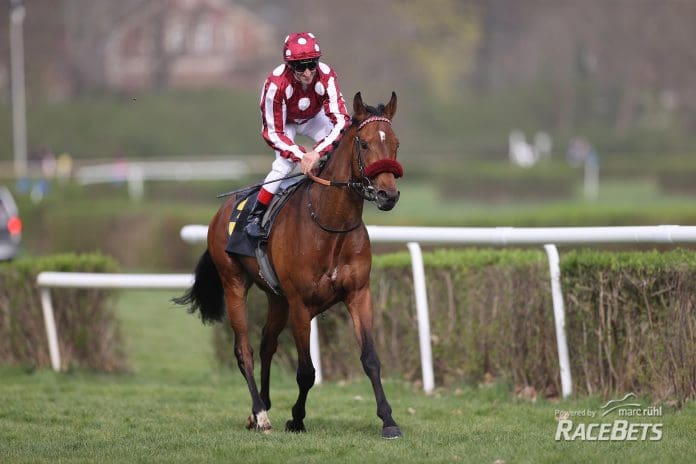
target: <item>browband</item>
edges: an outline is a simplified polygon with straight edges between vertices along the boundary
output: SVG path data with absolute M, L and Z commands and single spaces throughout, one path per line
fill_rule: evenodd
M 380 121 L 386 122 L 391 125 L 391 121 L 387 118 L 382 116 L 371 116 L 359 124 L 357 131 L 361 130 L 365 125 L 371 122 Z

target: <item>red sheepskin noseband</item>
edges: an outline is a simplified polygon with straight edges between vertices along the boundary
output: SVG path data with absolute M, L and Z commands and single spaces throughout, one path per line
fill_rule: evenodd
M 393 159 L 381 159 L 374 162 L 367 166 L 364 170 L 364 175 L 369 178 L 373 178 L 382 173 L 388 172 L 393 174 L 395 178 L 399 178 L 403 176 L 403 168 L 401 164 L 397 161 Z
M 373 178 L 382 173 L 387 172 L 392 173 L 397 178 L 403 177 L 403 168 L 399 162 L 394 159 L 381 159 L 372 163 L 365 168 L 363 174 L 368 178 Z M 358 132 L 366 125 L 371 122 L 382 121 L 391 124 L 391 122 L 388 118 L 379 116 L 372 116 L 361 122 L 358 128 Z

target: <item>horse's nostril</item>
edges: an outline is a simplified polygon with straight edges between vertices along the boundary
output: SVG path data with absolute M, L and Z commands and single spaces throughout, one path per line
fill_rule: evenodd
M 383 190 L 377 190 L 377 196 L 383 199 L 398 199 L 400 196 L 400 191 L 396 190 L 397 191 L 389 191 L 381 189 Z

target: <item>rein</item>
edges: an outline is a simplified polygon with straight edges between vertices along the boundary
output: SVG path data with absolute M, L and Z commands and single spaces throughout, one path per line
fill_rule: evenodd
M 345 229 L 337 229 L 331 228 L 322 224 L 319 220 L 319 218 L 312 204 L 310 194 L 310 190 L 313 185 L 312 183 L 306 191 L 305 189 L 305 194 L 307 198 L 307 205 L 309 210 L 309 214 L 311 218 L 317 226 L 326 232 L 333 233 L 347 233 L 352 231 L 356 229 L 362 225 L 362 218 L 359 218 L 357 222 L 353 225 Z

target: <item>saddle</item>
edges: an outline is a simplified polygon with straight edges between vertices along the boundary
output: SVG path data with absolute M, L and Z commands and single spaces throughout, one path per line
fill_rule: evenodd
M 261 187 L 254 187 L 240 192 L 233 206 L 229 220 L 227 233 L 228 241 L 226 248 L 227 253 L 253 257 L 257 258 L 260 276 L 277 295 L 283 295 L 283 293 L 272 265 L 267 255 L 267 240 L 249 237 L 245 232 L 251 207 L 255 202 Z M 305 176 L 301 176 L 284 181 L 268 207 L 262 219 L 262 226 L 270 233 L 277 215 Z

